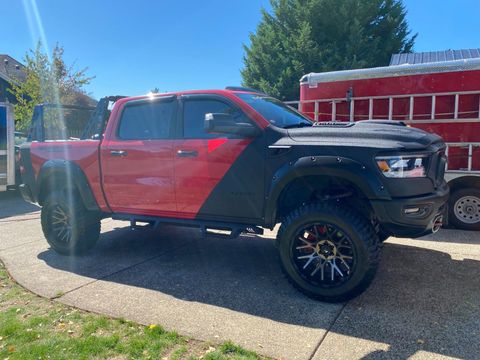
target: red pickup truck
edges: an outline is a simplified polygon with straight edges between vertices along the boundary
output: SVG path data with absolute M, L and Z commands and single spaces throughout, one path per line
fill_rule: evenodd
M 275 99 L 250 89 L 228 88 L 224 90 L 195 91 L 134 97 L 113 97 L 102 99 L 93 113 L 81 139 L 65 140 L 65 109 L 53 107 L 54 117 L 48 124 L 42 115 L 42 107 L 36 108 L 28 141 L 21 147 L 22 194 L 26 200 L 42 205 L 41 221 L 44 234 L 51 247 L 62 254 L 79 254 L 93 247 L 99 237 L 101 219 L 107 217 L 130 221 L 133 227 L 142 222 L 155 227 L 165 222 L 199 227 L 211 234 L 213 230 L 222 230 L 232 238 L 243 232 L 258 233 L 281 222 L 277 240 L 283 270 L 292 284 L 309 296 L 328 301 L 346 300 L 362 292 L 372 280 L 378 266 L 380 242 L 391 235 L 417 237 L 437 230 L 441 225 L 444 206 L 448 196 L 448 188 L 444 180 L 445 145 L 439 137 L 394 121 L 363 121 L 348 123 L 313 123 L 305 116 Z M 53 123 L 60 125 L 55 132 Z M 114 103 L 111 112 L 108 103 Z

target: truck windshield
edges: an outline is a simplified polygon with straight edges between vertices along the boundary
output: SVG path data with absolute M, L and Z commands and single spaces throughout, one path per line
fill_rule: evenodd
M 285 129 L 299 127 L 312 126 L 312 122 L 306 117 L 297 111 L 278 100 L 269 96 L 249 93 L 237 93 L 236 95 L 252 107 L 274 126 L 280 127 Z

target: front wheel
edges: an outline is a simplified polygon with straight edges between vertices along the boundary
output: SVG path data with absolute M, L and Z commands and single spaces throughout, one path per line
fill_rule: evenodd
M 379 241 L 372 225 L 361 215 L 347 208 L 335 203 L 315 203 L 304 205 L 293 211 L 286 217 L 279 230 L 278 237 L 280 256 L 282 267 L 287 277 L 296 288 L 310 297 L 329 302 L 336 302 L 348 300 L 360 294 L 366 289 L 373 279 L 379 263 Z
M 467 230 L 480 230 L 480 189 L 472 188 L 467 188 L 454 191 L 451 195 L 449 201 L 449 221 L 457 228 Z
M 43 205 L 41 212 L 41 219 L 42 229 L 45 237 L 50 246 L 57 252 L 64 255 L 76 255 L 83 254 L 94 246 L 99 238 L 100 230 L 100 219 L 97 214 L 87 211 L 81 202 L 73 197 L 69 197 L 61 192 L 55 192 L 50 194 Z

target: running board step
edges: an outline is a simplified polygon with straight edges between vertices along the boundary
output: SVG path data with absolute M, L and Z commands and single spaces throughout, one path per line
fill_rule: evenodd
M 232 239 L 236 238 L 242 234 L 247 235 L 263 235 L 264 232 L 262 228 L 256 226 L 244 227 L 224 228 L 210 227 L 207 225 L 203 225 L 205 226 L 201 226 L 201 230 L 204 237 L 205 236 L 220 238 Z
M 140 226 L 137 222 L 137 220 L 130 220 L 130 229 L 133 230 L 149 228 L 157 228 L 159 224 L 158 223 L 158 222 L 143 221 L 139 221 L 143 224 L 141 225 Z
M 196 220 L 168 218 L 162 218 L 147 216 L 116 213 L 112 215 L 112 219 L 117 220 L 129 221 L 131 230 L 142 229 L 157 229 L 162 224 L 170 224 L 191 227 L 199 228 L 204 236 L 224 238 L 228 238 L 232 239 L 237 237 L 242 234 L 247 236 L 260 235 L 264 234 L 263 228 L 255 225 L 233 223 L 221 222 L 217 222 Z

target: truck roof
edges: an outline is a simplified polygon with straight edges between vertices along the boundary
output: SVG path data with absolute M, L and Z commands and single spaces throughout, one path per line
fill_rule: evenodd
M 451 61 L 414 64 L 406 64 L 390 66 L 370 68 L 338 71 L 318 73 L 310 73 L 303 76 L 300 80 L 301 85 L 306 84 L 313 86 L 319 83 L 376 78 L 382 78 L 403 76 L 423 74 L 475 70 L 480 70 L 480 58 L 471 58 Z
M 118 100 L 121 102 L 126 102 L 134 100 L 139 100 L 147 98 L 154 98 L 166 96 L 176 96 L 196 94 L 213 94 L 227 96 L 238 93 L 249 93 L 256 94 L 254 93 L 262 94 L 261 92 L 254 89 L 238 87 L 228 87 L 225 89 L 216 89 L 196 90 L 176 91 L 172 92 L 158 93 L 151 93 L 142 95 L 132 96 L 128 96 Z
M 168 96 L 175 96 L 199 94 L 203 95 L 206 94 L 219 95 L 234 101 L 238 99 L 237 94 L 250 94 L 265 95 L 265 94 L 254 89 L 237 87 L 229 87 L 231 88 L 221 89 L 195 90 L 181 91 L 162 93 L 152 93 L 143 95 L 119 98 L 115 103 L 115 107 L 112 111 L 112 115 L 116 110 L 123 108 L 124 104 L 131 101 L 149 99 L 153 99 Z M 263 128 L 267 127 L 270 123 L 265 119 L 252 107 L 246 103 L 239 103 L 240 107 L 255 120 L 258 125 Z

